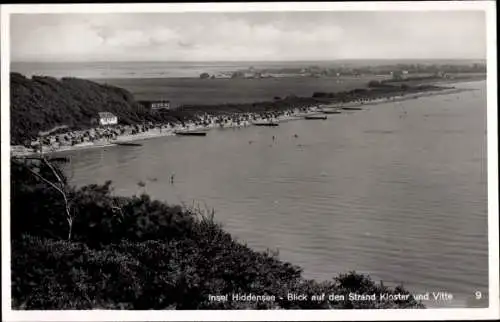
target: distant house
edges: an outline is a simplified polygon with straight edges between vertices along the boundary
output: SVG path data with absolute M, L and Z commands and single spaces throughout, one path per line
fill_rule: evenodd
M 449 76 L 446 72 L 442 71 L 439 71 L 434 74 L 435 77 L 446 78 L 450 78 L 450 74 Z
M 98 113 L 99 117 L 99 124 L 102 125 L 113 125 L 118 123 L 118 119 L 117 116 L 109 112 L 100 112 Z
M 231 78 L 245 78 L 247 74 L 249 75 L 251 73 L 246 73 L 241 71 L 236 71 L 232 73 Z
M 244 72 L 243 75 L 244 78 L 256 78 L 256 73 L 254 72 Z
M 147 110 L 152 111 L 167 110 L 171 109 L 171 105 L 170 101 L 166 100 L 161 100 L 157 101 L 140 101 L 139 103 Z
M 398 71 L 391 72 L 391 75 L 394 80 L 398 80 L 405 79 L 408 77 L 408 71 L 404 70 L 402 71 L 398 70 Z

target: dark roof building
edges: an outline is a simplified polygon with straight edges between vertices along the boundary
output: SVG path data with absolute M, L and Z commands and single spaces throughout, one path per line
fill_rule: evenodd
M 171 104 L 169 100 L 160 100 L 156 101 L 139 101 L 140 104 L 145 108 L 152 111 L 156 110 L 160 110 L 167 109 L 165 110 L 171 109 Z

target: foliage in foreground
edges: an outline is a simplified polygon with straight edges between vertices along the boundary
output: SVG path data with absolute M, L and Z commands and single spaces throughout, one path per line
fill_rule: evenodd
M 237 241 L 213 220 L 213 216 L 196 209 L 168 205 L 144 195 L 127 198 L 113 196 L 110 183 L 89 186 L 79 189 L 67 188 L 75 208 L 76 218 L 72 240 L 62 240 L 66 235 L 60 199 L 52 189 L 27 174 L 25 164 L 13 160 L 12 165 L 12 299 L 14 309 L 228 309 L 249 308 L 262 309 L 283 308 L 292 309 L 337 308 L 414 308 L 423 306 L 410 298 L 406 301 L 366 302 L 286 301 L 287 293 L 306 294 L 338 294 L 409 293 L 400 287 L 391 289 L 373 282 L 369 277 L 352 272 L 321 283 L 303 278 L 301 268 L 282 261 L 272 251 L 258 252 Z M 224 302 L 209 302 L 209 295 L 234 294 L 275 295 L 276 302 L 236 302 L 231 300 Z

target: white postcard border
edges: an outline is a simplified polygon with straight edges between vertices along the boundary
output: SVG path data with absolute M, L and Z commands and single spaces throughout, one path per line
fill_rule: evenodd
M 191 4 L 84 4 L 58 5 L 1 5 L 1 81 L 2 87 L 1 108 L 2 209 L 2 305 L 5 321 L 169 321 L 212 321 L 279 320 L 302 321 L 325 320 L 425 320 L 464 319 L 468 320 L 498 318 L 499 312 L 499 246 L 498 215 L 499 211 L 498 198 L 498 134 L 496 47 L 496 14 L 494 1 L 436 1 L 432 2 L 369 2 L 357 3 L 353 2 L 335 3 L 213 3 Z M 10 281 L 10 152 L 9 73 L 10 51 L 9 42 L 10 23 L 9 15 L 17 13 L 82 13 L 169 12 L 209 12 L 274 11 L 323 11 L 325 10 L 350 11 L 412 11 L 429 10 L 442 11 L 457 10 L 483 10 L 487 12 L 487 89 L 488 190 L 489 238 L 489 308 L 485 309 L 361 310 L 282 310 L 260 311 L 255 310 L 199 311 L 118 311 L 113 310 L 65 311 L 15 311 L 11 310 Z

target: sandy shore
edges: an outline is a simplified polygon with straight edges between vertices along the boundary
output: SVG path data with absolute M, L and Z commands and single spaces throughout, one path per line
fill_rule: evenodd
M 163 129 L 155 128 L 143 133 L 119 135 L 115 140 L 102 140 L 98 142 L 87 142 L 78 144 L 71 146 L 63 146 L 56 148 L 48 147 L 44 146 L 43 153 L 50 154 L 60 152 L 65 152 L 96 148 L 100 148 L 113 146 L 119 143 L 124 143 L 168 136 L 174 136 L 176 131 L 207 131 L 214 128 L 221 128 L 218 124 L 213 123 L 208 126 L 191 126 L 185 127 L 177 126 L 171 129 Z M 333 109 L 337 109 L 345 107 L 361 107 L 393 102 L 397 102 L 431 96 L 452 94 L 470 90 L 461 88 L 446 89 L 433 91 L 414 93 L 401 96 L 393 96 L 389 98 L 382 98 L 373 100 L 366 102 L 352 102 L 341 104 L 328 104 L 324 105 L 320 108 L 312 108 L 307 112 L 297 113 L 293 113 L 289 116 L 280 116 L 273 121 L 280 122 L 285 122 L 299 120 L 304 118 L 304 116 L 322 114 L 321 108 Z M 31 156 L 39 154 L 32 149 L 17 147 L 11 147 L 11 155 L 16 157 Z M 241 125 L 235 124 L 225 124 L 222 128 L 231 128 L 253 126 L 251 123 L 247 122 Z M 258 119 L 257 122 L 266 121 L 266 119 Z

